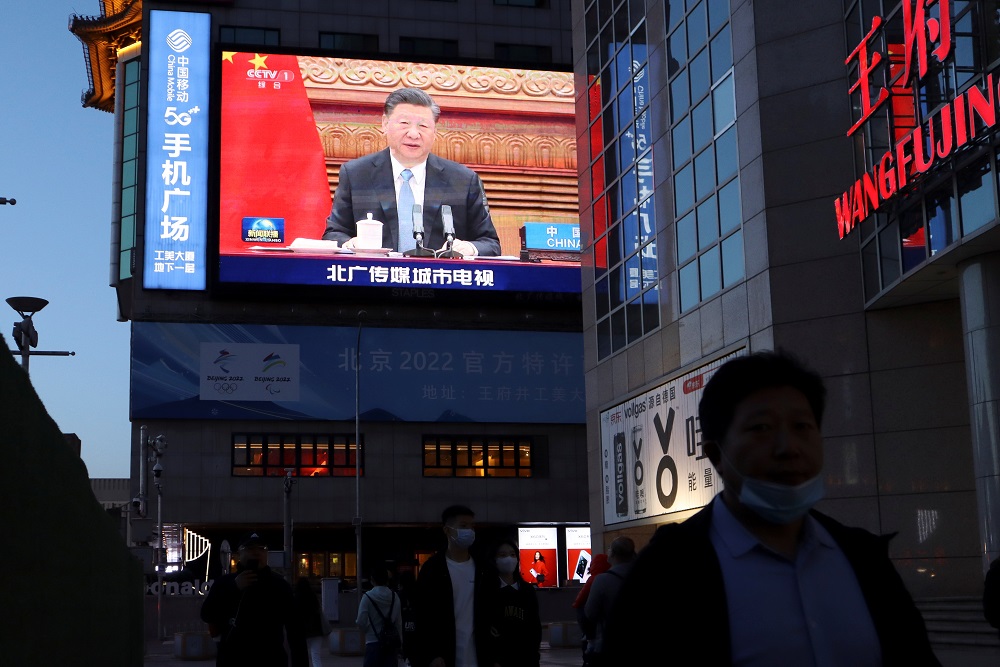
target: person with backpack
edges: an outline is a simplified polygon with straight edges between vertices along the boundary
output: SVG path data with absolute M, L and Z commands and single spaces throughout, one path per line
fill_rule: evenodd
M 590 667 L 605 667 L 613 662 L 604 645 L 604 640 L 607 625 L 611 617 L 615 601 L 623 582 L 629 571 L 636 554 L 634 541 L 630 537 L 621 536 L 612 541 L 608 553 L 608 559 L 611 565 L 610 569 L 594 578 L 590 593 L 584 606 L 584 611 L 587 619 L 593 626 L 595 631 L 593 640 L 588 640 L 588 646 L 584 658 L 584 664 Z
M 389 575 L 386 567 L 375 567 L 370 576 L 374 587 L 362 596 L 359 606 L 356 622 L 357 626 L 365 631 L 365 649 L 363 667 L 396 667 L 401 646 L 402 628 L 401 607 L 397 594 L 388 587 Z

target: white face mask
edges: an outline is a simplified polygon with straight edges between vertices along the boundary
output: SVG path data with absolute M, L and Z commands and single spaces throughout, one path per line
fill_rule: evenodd
M 512 574 L 517 569 L 518 563 L 518 558 L 515 556 L 496 557 L 496 565 L 499 572 L 503 574 Z

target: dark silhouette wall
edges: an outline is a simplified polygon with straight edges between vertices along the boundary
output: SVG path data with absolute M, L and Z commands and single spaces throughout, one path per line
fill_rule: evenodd
M 91 489 L 86 466 L 65 440 L 58 426 L 47 414 L 28 377 L 10 353 L 7 341 L 0 335 L 0 461 L 0 506 L 3 518 L 0 540 L 0 583 L 4 612 L 0 630 L 0 663 L 12 667 L 43 665 L 142 665 L 142 576 L 140 563 L 132 557 L 113 520 L 99 505 Z M 99 391 L 80 391 L 80 401 L 101 400 Z

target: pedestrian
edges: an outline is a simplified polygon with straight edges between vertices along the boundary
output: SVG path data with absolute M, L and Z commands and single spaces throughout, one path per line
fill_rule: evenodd
M 643 664 L 650 655 L 668 651 L 672 663 L 708 666 L 789 665 L 835 665 L 899 667 L 938 666 L 922 618 L 888 556 L 888 539 L 842 524 L 810 508 L 823 496 L 823 443 L 821 427 L 825 403 L 823 379 L 783 353 L 763 352 L 735 358 L 719 367 L 706 384 L 698 407 L 702 449 L 724 482 L 723 490 L 702 510 L 685 521 L 660 527 L 637 559 L 622 588 L 607 630 L 605 646 L 621 665 Z
M 287 667 L 289 657 L 285 650 L 286 639 L 290 651 L 292 667 L 308 667 L 308 656 L 302 623 L 296 609 L 292 588 L 286 580 L 267 566 L 267 545 L 258 532 L 252 531 L 239 542 L 237 571 L 219 578 L 210 589 L 201 609 L 201 617 L 209 626 L 210 634 L 218 638 L 217 667 L 244 667 L 249 664 L 264 667 Z
M 319 601 L 307 577 L 300 577 L 296 583 L 295 592 L 296 607 L 300 617 L 307 643 L 311 667 L 323 667 L 322 655 L 327 636 L 332 630 L 324 614 Z
M 490 604 L 490 631 L 492 667 L 538 667 L 540 660 L 541 625 L 536 590 L 524 580 L 519 570 L 519 551 L 515 541 L 508 539 L 500 542 L 494 552 L 494 560 L 496 571 L 493 594 Z
M 356 622 L 357 626 L 365 632 L 365 649 L 363 667 L 393 667 L 397 666 L 402 634 L 401 605 L 398 596 L 388 587 L 389 573 L 387 567 L 379 566 L 372 569 L 371 578 L 373 588 L 362 596 L 359 606 Z M 387 635 L 382 630 L 389 624 L 395 627 L 395 639 L 398 645 L 387 645 L 382 639 Z
M 608 557 L 610 568 L 605 572 L 594 577 L 593 583 L 584 607 L 585 616 L 592 629 L 593 638 L 588 640 L 584 663 L 591 667 L 601 667 L 612 664 L 611 655 L 604 646 L 604 639 L 607 625 L 613 614 L 613 608 L 618 594 L 635 558 L 635 544 L 631 538 L 623 536 L 613 540 L 609 548 Z
M 399 574 L 397 580 L 397 593 L 399 598 L 402 623 L 402 654 L 404 659 L 408 664 L 415 663 L 417 659 L 417 638 L 416 625 L 417 621 L 416 602 L 416 578 L 412 569 L 404 569 Z
M 596 553 L 590 563 L 587 569 L 589 575 L 571 606 L 576 610 L 577 621 L 581 634 L 581 651 L 586 662 L 586 655 L 589 642 L 595 639 L 595 626 L 587 617 L 584 609 L 596 576 L 609 570 L 611 565 L 605 553 Z
M 488 660 L 489 630 L 487 605 L 491 580 L 488 572 L 473 558 L 470 549 L 475 541 L 475 515 L 471 509 L 462 505 L 452 505 L 442 512 L 442 529 L 447 541 L 446 548 L 430 557 L 420 569 L 417 582 L 418 641 L 421 667 L 490 667 Z

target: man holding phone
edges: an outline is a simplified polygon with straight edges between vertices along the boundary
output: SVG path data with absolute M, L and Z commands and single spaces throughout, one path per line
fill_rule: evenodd
M 289 664 L 284 645 L 286 636 L 291 653 L 291 667 L 308 667 L 308 656 L 304 629 L 295 609 L 292 587 L 267 565 L 267 544 L 255 530 L 241 540 L 238 551 L 239 557 L 236 572 L 220 577 L 211 588 L 201 610 L 201 617 L 209 626 L 210 633 L 218 642 L 217 667 L 243 666 L 250 664 L 265 666 L 284 667 Z

